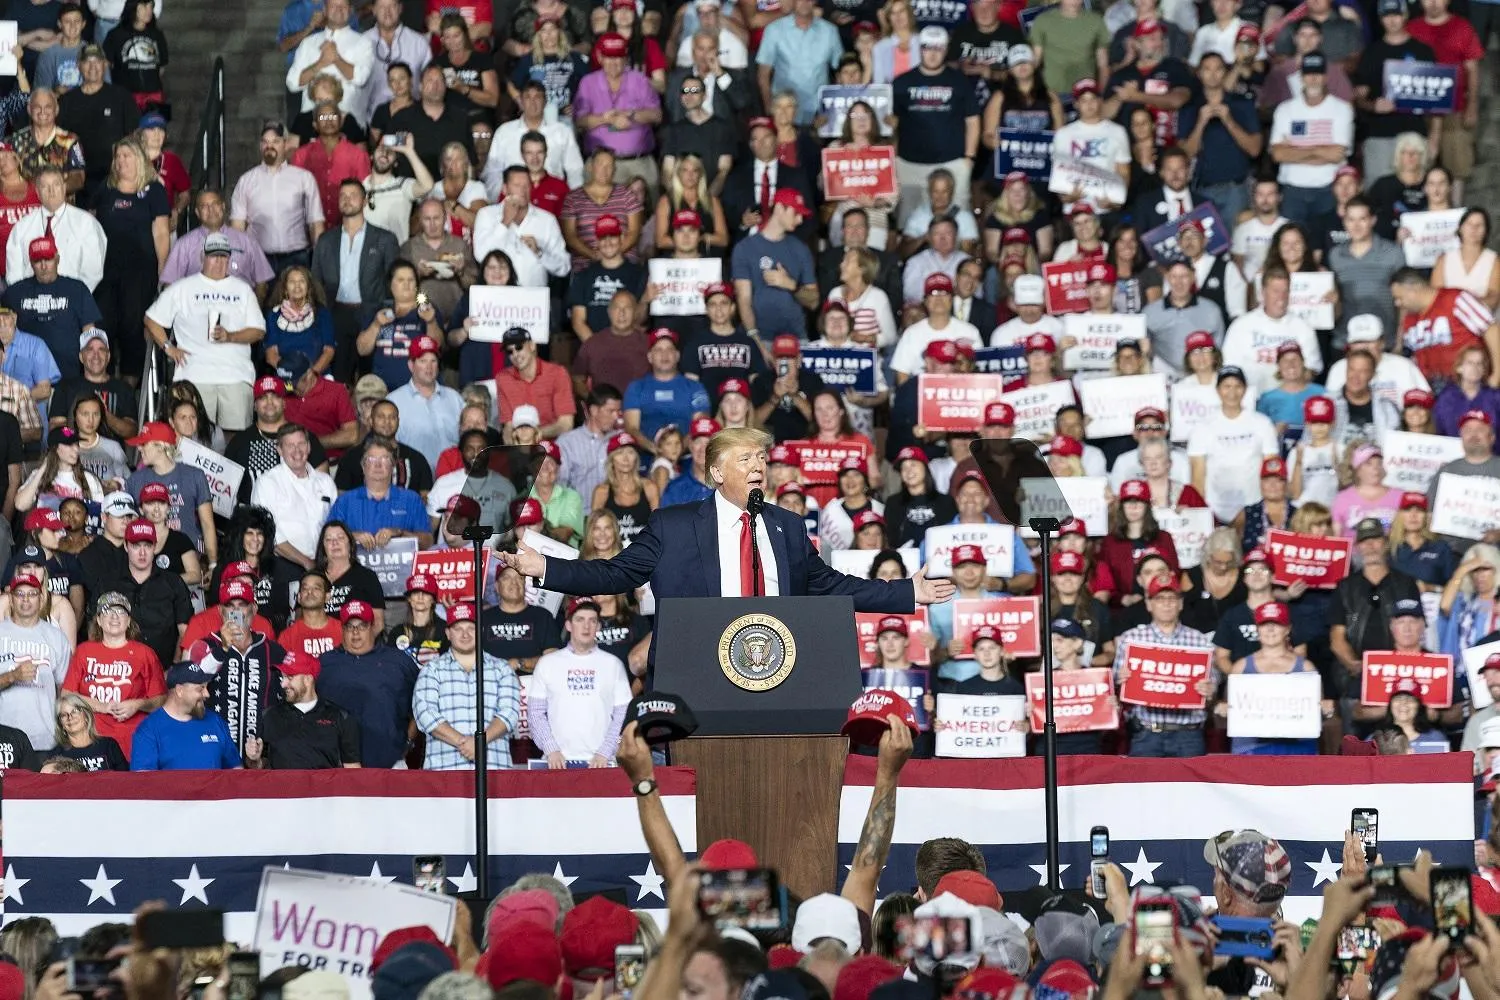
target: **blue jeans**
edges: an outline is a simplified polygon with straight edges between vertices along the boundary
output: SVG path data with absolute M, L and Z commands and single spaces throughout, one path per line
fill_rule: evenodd
M 1336 209 L 1336 201 L 1331 187 L 1311 189 L 1282 185 L 1282 213 L 1284 217 L 1305 227 L 1313 220 Z
M 1204 735 L 1201 729 L 1154 732 L 1144 729 L 1131 735 L 1130 757 L 1182 758 L 1201 756 L 1205 753 Z
M 1201 193 L 1215 206 L 1226 227 L 1230 230 L 1234 227 L 1240 213 L 1249 208 L 1250 196 L 1245 180 L 1211 185 L 1200 188 Z

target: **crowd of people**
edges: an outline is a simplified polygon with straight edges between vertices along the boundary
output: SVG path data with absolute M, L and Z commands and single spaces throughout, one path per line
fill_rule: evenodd
M 1247 0 L 941 4 L 895 0 L 632 3 L 289 0 L 275 42 L 286 57 L 286 108 L 267 109 L 256 165 L 223 190 L 196 188 L 166 143 L 165 41 L 152 5 L 42 2 L 22 12 L 0 169 L 6 288 L 0 299 L 0 556 L 0 744 L 13 767 L 471 767 L 479 751 L 468 718 L 480 656 L 491 766 L 610 765 L 629 698 L 651 686 L 655 599 L 649 589 L 564 600 L 497 558 L 476 587 L 462 578 L 463 527 L 478 521 L 581 560 L 613 558 L 664 508 L 711 497 L 710 441 L 728 428 L 766 432 L 767 499 L 802 517 L 824 560 L 876 579 L 903 579 L 929 560 L 933 526 L 991 524 L 999 513 L 971 443 L 1022 436 L 1041 446 L 1052 474 L 1096 483 L 1104 514 L 1065 525 L 1046 572 L 1055 617 L 1038 631 L 1064 669 L 1106 667 L 1125 685 L 1133 643 L 1213 651 L 1201 708 L 1124 705 L 1119 731 L 1068 736 L 1068 750 L 1156 755 L 1335 751 L 1346 734 L 1389 752 L 1480 748 L 1500 685 L 1500 655 L 1466 672 L 1465 652 L 1500 638 L 1496 422 L 1500 417 L 1500 273 L 1485 207 L 1467 206 L 1490 4 L 1456 15 L 1445 0 L 1309 0 L 1293 8 Z M 944 693 L 1017 695 L 1040 660 L 1015 654 L 1001 631 L 965 631 L 944 602 L 880 625 L 876 668 L 922 668 L 918 708 Z M 1299 742 L 1225 741 L 1226 677 L 1305 671 L 1322 677 L 1324 737 Z M 1365 656 L 1378 652 L 1446 654 L 1457 678 L 1449 701 L 1405 685 L 1374 706 L 1361 694 Z M 1037 542 L 1019 538 L 1006 574 L 972 546 L 950 553 L 960 600 L 1039 594 Z M 1269 540 L 1275 530 L 1351 540 L 1351 567 L 1335 586 L 1285 583 Z M 936 379 L 983 400 L 965 419 L 938 423 L 922 389 Z M 1161 396 L 1123 423 L 1103 410 L 1143 376 L 1160 376 Z M 828 158 L 874 165 L 869 196 L 829 183 Z M 1448 82 L 1449 102 L 1414 107 L 1408 77 Z M 148 365 L 168 372 L 160 398 L 137 400 Z

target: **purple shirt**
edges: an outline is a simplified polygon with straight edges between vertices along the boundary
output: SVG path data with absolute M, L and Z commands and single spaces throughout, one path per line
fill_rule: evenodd
M 1500 426 L 1500 390 L 1481 385 L 1477 395 L 1473 399 L 1467 398 L 1457 383 L 1450 383 L 1438 394 L 1433 411 L 1434 421 L 1439 434 L 1455 437 L 1459 436 L 1459 420 L 1463 413 L 1471 409 L 1480 409 L 1489 416 L 1493 425 Z
M 252 285 L 272 281 L 276 276 L 262 250 L 248 234 L 226 225 L 219 232 L 231 245 L 230 273 Z M 173 246 L 160 279 L 164 286 L 183 278 L 201 271 L 203 246 L 209 233 L 206 227 L 199 226 L 177 240 Z
M 589 73 L 580 81 L 573 107 L 575 121 L 590 115 L 599 115 L 615 110 L 631 112 L 641 110 L 660 110 L 660 100 L 648 77 L 638 71 L 627 69 L 622 74 L 618 90 L 611 91 L 605 72 L 600 70 Z M 651 153 L 654 147 L 652 126 L 634 122 L 626 130 L 616 130 L 605 124 L 588 131 L 584 137 L 584 150 L 589 153 L 602 146 L 615 152 L 618 157 L 631 158 Z

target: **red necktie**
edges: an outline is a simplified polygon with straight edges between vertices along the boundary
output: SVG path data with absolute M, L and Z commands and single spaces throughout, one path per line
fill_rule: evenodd
M 754 541 L 750 514 L 746 512 L 741 514 L 740 559 L 741 597 L 762 596 L 766 593 L 762 567 L 753 561 L 752 548 Z
M 1176 210 L 1174 218 L 1179 218 L 1188 212 L 1186 198 L 1178 197 L 1175 201 Z
M 766 166 L 761 174 L 760 195 L 760 211 L 763 223 L 769 219 L 771 208 L 771 192 L 768 166 Z
M 48 215 L 45 220 L 45 225 L 44 236 L 49 239 L 53 238 L 53 226 L 54 216 Z

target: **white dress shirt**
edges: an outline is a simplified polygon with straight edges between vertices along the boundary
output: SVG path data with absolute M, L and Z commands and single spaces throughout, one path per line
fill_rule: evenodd
M 363 120 L 368 121 L 377 107 L 393 97 L 387 78 L 389 65 L 396 62 L 403 62 L 410 66 L 412 81 L 419 81 L 432 53 L 427 37 L 402 24 L 397 24 L 391 43 L 387 43 L 380 35 L 379 25 L 364 32 L 364 37 L 369 41 L 374 59 L 366 91 Z
M 721 28 L 718 34 L 719 44 L 718 56 L 720 66 L 725 69 L 746 69 L 749 64 L 749 54 L 745 43 L 730 31 Z M 684 28 L 676 59 L 676 66 L 682 68 L 693 66 L 693 40 L 696 32 L 688 31 Z
M 338 491 L 331 476 L 308 465 L 304 477 L 297 476 L 282 462 L 255 480 L 251 495 L 252 503 L 272 512 L 276 528 L 275 544 L 288 543 L 304 555 L 313 556 L 316 552 L 318 538 Z
M 46 234 L 49 217 L 51 221 L 51 233 L 58 249 L 58 269 L 62 276 L 75 278 L 94 290 L 102 278 L 107 245 L 107 238 L 102 227 L 91 213 L 65 203 L 51 216 L 43 207 L 35 208 L 22 217 L 11 230 L 6 247 L 6 284 L 13 284 L 34 274 L 29 255 L 29 242 Z
M 721 492 L 715 490 L 714 499 L 719 551 L 721 597 L 752 596 L 741 592 L 740 543 L 742 529 L 741 517 L 745 512 L 724 497 Z M 781 596 L 779 574 L 768 532 L 777 530 L 777 526 L 763 518 L 757 518 L 755 537 L 761 563 L 764 582 L 764 596 Z
M 527 287 L 546 287 L 549 275 L 559 278 L 568 273 L 571 263 L 556 217 L 544 210 L 528 207 L 525 215 L 517 224 L 507 226 L 503 223 L 505 203 L 501 202 L 483 207 L 476 215 L 473 236 L 474 259 L 482 261 L 490 251 L 498 249 L 506 253 L 515 268 L 517 285 Z M 540 253 L 534 251 L 521 240 L 524 235 L 535 238 Z
M 570 189 L 580 187 L 584 180 L 584 167 L 582 155 L 573 129 L 563 122 L 544 122 L 534 129 L 526 124 L 522 117 L 502 124 L 495 130 L 482 175 L 488 199 L 498 202 L 504 171 L 512 165 L 525 165 L 521 155 L 521 141 L 526 132 L 536 131 L 543 135 L 547 144 L 545 167 L 548 174 L 565 180 Z
M 374 64 L 374 50 L 369 38 L 349 26 L 340 29 L 319 31 L 308 36 L 298 45 L 286 77 L 287 90 L 302 94 L 301 111 L 311 111 L 313 106 L 308 87 L 298 84 L 302 73 L 320 61 L 323 44 L 332 39 L 341 58 L 352 65 L 353 79 L 344 77 L 336 67 L 325 67 L 321 72 L 337 75 L 344 87 L 344 95 L 339 105 L 341 111 L 351 115 L 363 126 L 367 123 L 367 89 Z

